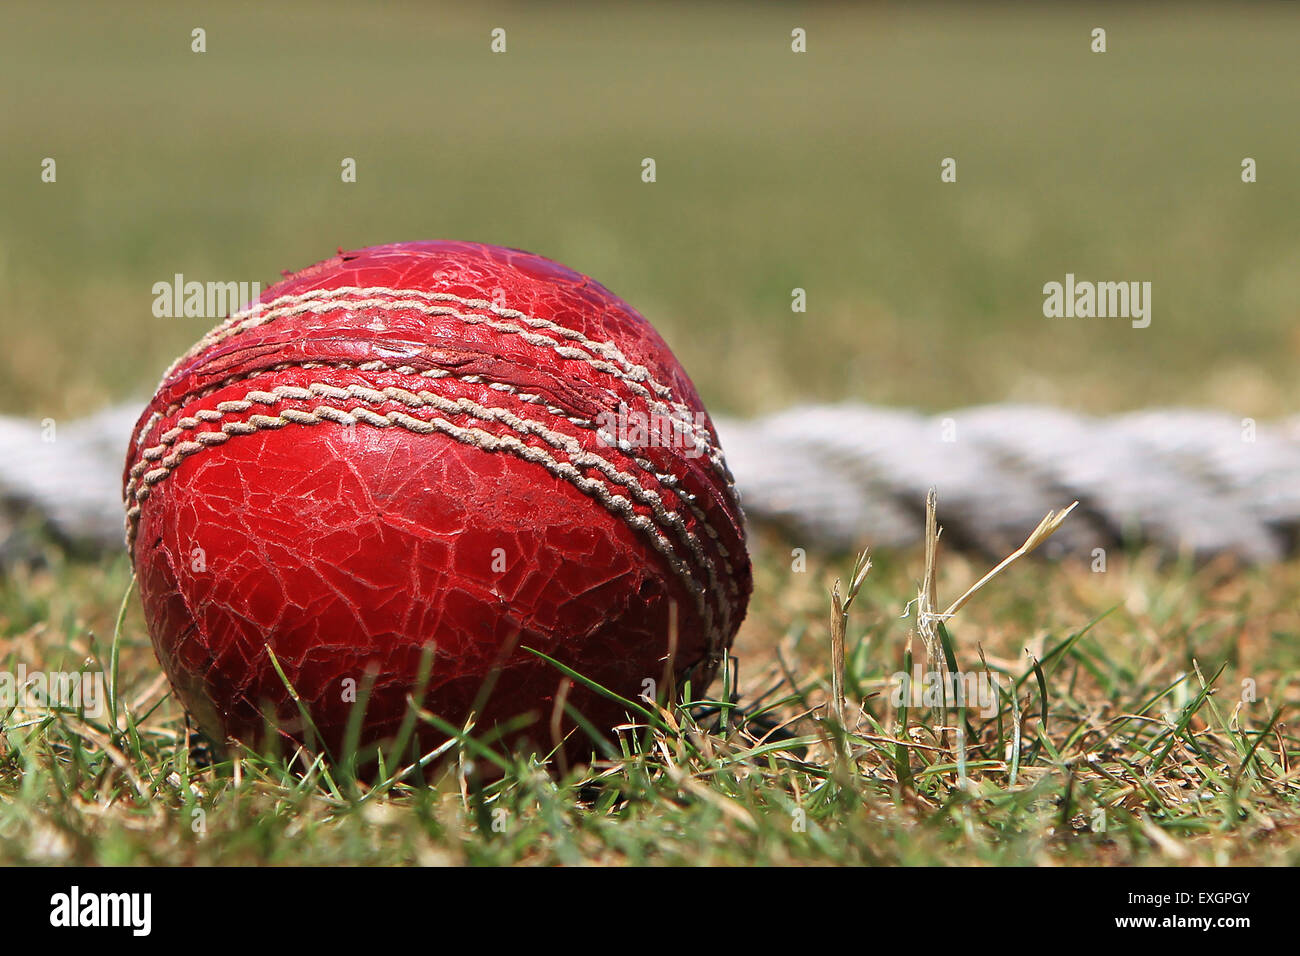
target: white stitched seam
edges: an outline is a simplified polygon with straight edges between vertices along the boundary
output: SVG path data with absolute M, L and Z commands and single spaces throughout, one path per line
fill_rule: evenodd
M 294 369 L 334 368 L 347 370 L 388 372 L 405 375 L 415 375 L 431 379 L 452 378 L 472 384 L 485 384 L 492 389 L 509 394 L 526 403 L 535 404 L 583 429 L 599 431 L 599 426 L 591 420 L 567 415 L 563 409 L 548 404 L 541 396 L 525 392 L 510 384 L 490 381 L 480 374 L 464 374 L 442 369 L 417 370 L 410 366 L 391 366 L 379 359 L 362 363 L 348 362 L 325 362 L 281 363 L 268 368 L 231 376 L 186 398 L 187 404 L 197 402 L 222 389 L 246 380 L 271 373 Z M 731 552 L 722 541 L 717 531 L 696 502 L 696 496 L 683 488 L 675 475 L 658 471 L 652 461 L 633 455 L 633 447 L 621 440 L 615 445 L 642 470 L 664 486 L 671 488 L 700 524 L 730 567 Z M 181 410 L 182 405 L 178 401 L 161 412 L 155 412 L 139 430 L 136 442 L 137 449 L 142 445 L 146 434 L 159 421 Z M 732 507 L 740 511 L 728 487 L 723 489 L 732 499 Z M 158 438 L 162 442 L 175 431 L 174 427 Z
M 283 296 L 236 313 L 207 334 L 166 371 L 164 381 L 184 362 L 197 356 L 210 347 L 251 328 L 260 327 L 276 319 L 307 312 L 318 314 L 336 310 L 367 308 L 396 311 L 404 310 L 451 317 L 470 325 L 483 324 L 503 333 L 516 334 L 532 345 L 550 348 L 565 358 L 581 361 L 626 383 L 629 389 L 646 399 L 653 410 L 681 423 L 684 431 L 697 441 L 731 490 L 735 482 L 718 450 L 715 436 L 706 428 L 697 425 L 688 406 L 671 399 L 671 390 L 654 379 L 645 367 L 631 362 L 614 344 L 596 341 L 573 329 L 480 299 L 469 299 L 451 294 L 382 287 L 347 287 L 312 290 L 299 294 Z M 427 305 L 428 301 L 455 302 L 467 307 L 490 311 L 493 315 L 518 320 L 533 328 L 541 328 L 581 344 L 620 365 L 603 362 L 581 350 L 568 348 L 545 336 L 532 334 L 510 323 L 494 322 L 486 316 L 470 315 L 445 306 Z M 667 404 L 656 401 L 656 396 L 668 400 Z
M 166 452 L 184 432 L 196 429 L 203 422 L 215 422 L 227 414 L 246 412 L 253 404 L 273 405 L 285 400 L 310 401 L 322 398 L 337 401 L 355 399 L 374 405 L 395 401 L 413 408 L 431 407 L 446 414 L 466 415 L 483 421 L 500 423 L 522 434 L 531 434 L 567 454 L 572 464 L 601 472 L 612 483 L 624 486 L 638 503 L 650 509 L 661 526 L 672 530 L 706 572 L 710 590 L 716 594 L 723 590 L 716 566 L 697 537 L 676 514 L 667 508 L 657 491 L 643 487 L 634 475 L 623 472 L 597 453 L 588 451 L 574 438 L 531 419 L 523 418 L 504 408 L 484 406 L 466 397 L 453 399 L 426 391 L 415 392 L 391 386 L 378 389 L 358 384 L 342 387 L 314 382 L 306 387 L 283 385 L 266 390 L 250 390 L 242 400 L 219 402 L 216 409 L 200 409 L 190 416 L 179 419 L 157 439 L 159 443 L 141 453 L 141 460 L 133 466 L 124 496 L 129 498 L 139 480 L 148 472 L 151 463 L 171 460 L 185 446 L 185 457 L 197 450 L 192 442 L 203 440 L 200 435 Z M 734 601 L 738 593 L 731 566 L 727 567 L 726 596 Z M 302 411 L 287 408 L 279 413 L 280 417 L 302 424 L 315 424 L 301 420 Z M 730 627 L 730 603 L 719 601 L 724 633 Z M 714 530 L 700 512 L 693 508 L 702 526 Z
M 342 298 L 386 296 L 424 301 L 455 302 L 468 308 L 489 311 L 500 317 L 518 320 L 534 328 L 541 328 L 585 345 L 607 358 L 620 364 L 635 380 L 648 382 L 661 398 L 670 398 L 670 388 L 655 381 L 644 366 L 633 363 L 614 345 L 593 340 L 582 333 L 551 321 L 527 315 L 521 311 L 500 306 L 488 300 L 467 298 L 444 292 L 431 292 L 417 289 L 382 287 L 340 287 L 331 289 L 318 289 L 287 295 L 247 308 L 230 316 L 209 333 L 175 364 L 177 365 L 241 330 L 235 327 L 251 328 L 277 317 L 267 314 L 293 304 Z M 243 325 L 248 318 L 261 319 L 253 325 Z
M 713 618 L 714 606 L 705 598 L 705 590 L 652 520 L 635 512 L 632 501 L 611 491 L 599 481 L 583 476 L 575 465 L 558 460 L 540 448 L 526 444 L 511 436 L 498 436 L 480 429 L 460 427 L 439 418 L 424 420 L 395 411 L 382 415 L 360 408 L 345 410 L 321 405 L 309 412 L 293 409 L 282 410 L 278 416 L 255 414 L 244 421 L 226 421 L 217 432 L 197 433 L 192 441 L 178 442 L 154 469 L 148 469 L 149 461 L 140 461 L 133 467 L 126 495 L 137 501 L 127 512 L 128 548 L 134 548 L 134 538 L 142 503 L 149 498 L 151 487 L 164 480 L 181 461 L 205 449 L 228 441 L 231 436 L 253 434 L 262 430 L 283 428 L 290 424 L 313 425 L 328 421 L 346 425 L 367 424 L 381 429 L 396 425 L 421 434 L 438 432 L 475 447 L 490 451 L 504 450 L 543 467 L 556 476 L 564 478 L 645 535 L 692 594 L 709 634 L 710 654 L 717 654 L 723 641 Z M 221 415 L 246 411 L 255 402 L 268 404 L 282 400 L 270 392 L 252 392 L 247 400 L 224 402 L 218 406 Z M 730 627 L 730 609 L 727 601 L 717 602 Z M 707 561 L 712 581 L 716 584 L 716 569 Z M 378 400 L 392 400 L 380 394 Z M 290 391 L 306 391 L 289 386 Z M 203 420 L 214 421 L 209 415 Z

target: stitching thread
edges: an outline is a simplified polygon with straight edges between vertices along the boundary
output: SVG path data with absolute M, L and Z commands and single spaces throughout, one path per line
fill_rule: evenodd
M 308 312 L 318 314 L 352 308 L 376 308 L 389 311 L 412 311 L 452 317 L 468 325 L 484 324 L 506 334 L 516 334 L 531 345 L 550 348 L 563 358 L 585 362 L 595 369 L 623 381 L 631 391 L 646 399 L 651 408 L 680 421 L 689 435 L 700 444 L 725 481 L 730 494 L 735 483 L 717 447 L 716 438 L 707 428 L 697 428 L 689 409 L 671 398 L 671 389 L 655 380 L 644 366 L 633 363 L 613 344 L 594 340 L 579 331 L 480 299 L 469 299 L 451 294 L 382 287 L 340 287 L 287 295 L 237 312 L 203 337 L 164 374 L 164 382 L 181 364 L 215 345 L 252 328 L 261 327 L 277 319 Z M 486 316 L 467 314 L 446 306 L 428 305 L 432 302 L 453 302 L 555 333 L 612 361 L 601 361 L 581 349 L 570 348 L 544 335 L 538 335 L 510 323 L 493 321 Z
M 494 382 L 477 373 L 465 374 L 443 369 L 418 370 L 411 366 L 393 366 L 379 360 L 360 363 L 343 361 L 329 362 L 281 363 L 268 368 L 231 376 L 187 397 L 189 405 L 232 385 L 269 374 L 296 369 L 330 368 L 368 372 L 376 371 L 434 379 L 451 378 L 471 384 L 483 384 L 490 388 L 513 396 L 523 402 L 537 405 L 583 429 L 599 431 L 599 426 L 591 420 L 567 415 L 563 409 L 547 404 L 540 395 L 525 392 L 508 383 Z M 700 524 L 724 559 L 728 560 L 728 570 L 734 572 L 730 551 L 722 541 L 717 531 L 696 502 L 697 496 L 683 488 L 677 476 L 657 470 L 653 462 L 635 455 L 635 447 L 625 441 L 617 441 L 613 444 L 643 471 L 674 492 Z M 183 403 L 173 402 L 166 410 L 154 413 L 138 430 L 135 444 L 137 449 L 142 445 L 146 435 L 158 422 L 180 411 Z M 158 439 L 165 440 L 170 431 Z M 739 510 L 733 497 L 731 504 Z
M 343 425 L 366 424 L 380 429 L 396 425 L 421 434 L 438 432 L 485 451 L 507 451 L 565 479 L 646 536 L 691 593 L 709 634 L 710 654 L 716 654 L 723 640 L 714 620 L 714 605 L 705 599 L 705 591 L 658 526 L 666 523 L 703 566 L 715 595 L 719 592 L 716 567 L 682 520 L 664 507 L 660 496 L 594 453 L 587 452 L 575 439 L 502 409 L 492 409 L 465 398 L 453 400 L 427 392 L 414 393 L 398 388 L 371 389 L 365 386 L 340 387 L 314 382 L 309 387 L 279 386 L 269 391 L 251 390 L 244 399 L 220 402 L 215 409 L 200 409 L 160 436 L 160 443 L 146 450 L 132 468 L 124 497 L 136 501 L 127 511 L 127 545 L 132 550 L 143 500 L 184 460 L 207 448 L 222 444 L 234 436 L 293 425 L 315 425 L 327 421 Z M 512 436 L 503 436 L 475 428 L 463 428 L 441 418 L 421 419 L 396 410 L 381 415 L 364 408 L 343 409 L 320 405 L 307 412 L 297 409 L 283 409 L 275 416 L 254 414 L 241 421 L 225 421 L 218 431 L 199 432 L 189 441 L 176 441 L 184 432 L 249 410 L 256 404 L 271 405 L 287 400 L 308 401 L 319 396 L 338 401 L 351 397 L 372 404 L 398 402 L 412 408 L 430 408 L 503 424 L 523 434 L 532 434 L 570 455 L 570 462 L 561 461 L 540 448 L 525 443 Z M 636 513 L 633 503 L 598 480 L 584 476 L 576 465 L 598 470 L 613 482 L 624 486 L 658 521 Z M 727 600 L 717 601 L 725 630 L 730 628 L 730 606 Z M 735 581 L 728 575 L 728 590 L 734 597 Z

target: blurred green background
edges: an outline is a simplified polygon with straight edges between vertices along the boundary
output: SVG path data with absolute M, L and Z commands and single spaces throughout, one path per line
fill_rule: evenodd
M 151 316 L 152 284 L 179 272 L 194 280 L 270 281 L 343 248 L 411 238 L 464 237 L 530 249 L 595 276 L 646 313 L 670 341 L 713 410 L 748 415 L 805 400 L 851 399 L 932 409 L 1016 398 L 1102 412 L 1152 404 L 1216 405 L 1260 417 L 1300 411 L 1294 382 L 1300 362 L 1300 12 L 1295 4 L 1198 7 L 722 5 L 684 6 L 345 4 L 8 5 L 0 45 L 0 302 L 0 412 L 68 416 L 114 399 L 145 396 L 168 361 L 213 323 Z M 1152 327 L 1135 331 L 1122 319 L 1044 319 L 1041 287 L 1070 273 L 1097 280 L 1151 280 Z M 958 159 L 958 184 L 939 183 L 940 159 Z M 1089 52 L 1092 27 L 1107 29 L 1109 53 Z M 1240 182 L 1244 156 L 1259 161 L 1259 183 Z M 807 29 L 808 53 L 791 53 L 791 28 Z M 491 28 L 506 29 L 508 53 L 489 51 Z M 57 184 L 40 182 L 41 159 L 57 159 Z M 358 182 L 340 181 L 342 158 L 358 160 Z M 207 30 L 207 53 L 190 52 L 192 28 Z M 658 182 L 641 182 L 642 157 L 657 160 Z M 807 289 L 808 312 L 791 313 L 790 292 Z

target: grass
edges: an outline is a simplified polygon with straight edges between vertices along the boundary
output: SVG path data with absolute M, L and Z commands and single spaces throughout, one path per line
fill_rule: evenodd
M 933 411 L 990 401 L 1033 400 L 1099 413 L 1152 405 L 1213 405 L 1262 419 L 1295 413 L 1300 185 L 1300 92 L 1293 65 L 1298 19 L 1288 6 L 1141 8 L 666 6 L 596 14 L 591 7 L 371 5 L 148 7 L 11 5 L 0 40 L 0 110 L 6 118 L 0 211 L 0 412 L 64 422 L 108 401 L 140 396 L 209 323 L 151 318 L 152 283 L 172 277 L 266 282 L 344 247 L 431 236 L 471 238 L 530 248 L 593 274 L 646 312 L 677 352 L 712 410 L 746 416 L 808 400 L 863 400 Z M 758 528 L 755 598 L 736 644 L 735 679 L 695 692 L 712 705 L 676 707 L 627 737 L 626 756 L 557 776 L 526 760 L 484 785 L 455 761 L 432 782 L 361 789 L 323 768 L 250 753 L 208 765 L 159 675 L 134 599 L 124 558 L 78 559 L 56 549 L 0 573 L 0 669 L 101 670 L 116 675 L 112 715 L 0 713 L 0 862 L 163 863 L 825 863 L 1297 864 L 1300 860 L 1300 748 L 1294 730 L 1300 667 L 1300 561 L 1264 568 L 1172 563 L 1147 552 L 1111 555 L 1107 569 L 1025 560 L 987 584 L 956 616 L 916 632 L 918 579 L 930 611 L 953 602 L 988 570 L 973 559 L 944 551 L 929 574 L 924 553 L 873 554 L 871 570 Z M 1041 286 L 1066 274 L 1154 282 L 1153 327 L 1043 319 Z M 998 677 L 1003 689 L 991 714 L 892 701 L 889 680 L 909 667 Z M 1111 52 L 1087 53 L 1088 30 L 1106 25 Z M 793 24 L 808 28 L 809 54 L 787 52 Z M 509 54 L 487 52 L 491 27 L 508 29 Z M 958 184 L 939 184 L 941 157 L 958 158 Z M 206 26 L 210 52 L 189 53 L 190 30 Z M 1245 155 L 1260 161 L 1257 185 L 1238 181 Z M 44 156 L 58 159 L 58 184 L 38 180 Z M 340 182 L 342 157 L 358 159 L 358 183 Z M 640 182 L 642 157 L 657 158 L 659 182 Z M 791 288 L 807 289 L 809 312 L 790 312 Z
M 240 753 L 218 760 L 189 738 L 184 716 L 160 680 L 134 603 L 116 624 L 127 582 L 125 563 L 70 563 L 51 550 L 48 565 L 10 573 L 0 590 L 1 648 L 8 668 L 95 669 L 118 675 L 113 705 L 99 720 L 76 713 L 6 713 L 0 767 L 0 860 L 7 862 L 223 864 L 281 863 L 1078 864 L 1295 864 L 1300 861 L 1300 742 L 1289 728 L 1300 698 L 1295 662 L 1299 626 L 1295 566 L 1241 572 L 1224 566 L 1165 568 L 1141 554 L 1115 561 L 1106 572 L 1023 562 L 992 581 L 958 615 L 939 622 L 940 662 L 927 661 L 918 630 L 914 555 L 879 558 L 871 568 L 818 560 L 792 572 L 787 542 L 764 536 L 757 543 L 758 596 L 736 656 L 711 696 L 659 711 L 633 712 L 621 755 L 561 774 L 537 758 L 499 759 L 469 740 L 453 741 L 430 781 L 414 773 L 362 786 L 310 756 Z M 894 699 L 894 674 L 903 670 L 943 671 L 947 655 L 959 674 L 998 676 L 996 706 Z M 961 556 L 945 556 L 936 567 L 934 592 L 959 595 L 985 571 Z M 832 665 L 835 621 L 843 621 L 842 672 Z M 470 767 L 498 759 L 501 779 L 488 783 Z

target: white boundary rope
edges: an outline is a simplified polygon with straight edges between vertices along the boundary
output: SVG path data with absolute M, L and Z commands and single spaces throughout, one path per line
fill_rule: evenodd
M 1300 418 L 1267 426 L 1213 411 L 1166 410 L 1097 418 L 1039 406 L 999 405 L 971 408 L 932 417 L 859 405 L 800 407 L 752 422 L 718 421 L 719 436 L 750 519 L 784 524 L 796 543 L 841 549 L 902 546 L 923 539 L 925 490 L 937 487 L 946 543 L 1002 555 L 1015 548 L 1048 512 L 1078 500 L 1081 505 L 1044 548 L 1047 554 L 1069 551 L 1088 560 L 1092 552 L 1137 537 L 1169 550 L 1204 557 L 1231 551 L 1251 562 L 1278 560 L 1293 549 L 1300 526 Z
M 1037 406 L 993 405 L 931 416 L 858 405 L 799 407 L 754 421 L 717 420 L 717 430 L 749 521 L 782 526 L 798 547 L 839 549 L 899 547 L 921 540 L 926 489 L 938 488 L 945 541 L 954 546 L 1004 553 L 1017 545 L 1047 512 L 1079 499 L 1080 507 L 1046 547 L 1088 558 L 1094 548 L 1111 547 L 1131 536 L 1201 558 L 1230 551 L 1254 563 L 1280 559 L 1300 545 L 1300 418 L 1264 425 L 1213 411 L 1165 410 L 1098 418 Z M 123 548 L 121 482 L 126 446 L 139 409 L 120 405 L 74 423 L 49 427 L 27 419 L 0 417 L 0 561 L 22 557 L 25 527 L 38 523 L 72 545 L 101 551 Z

